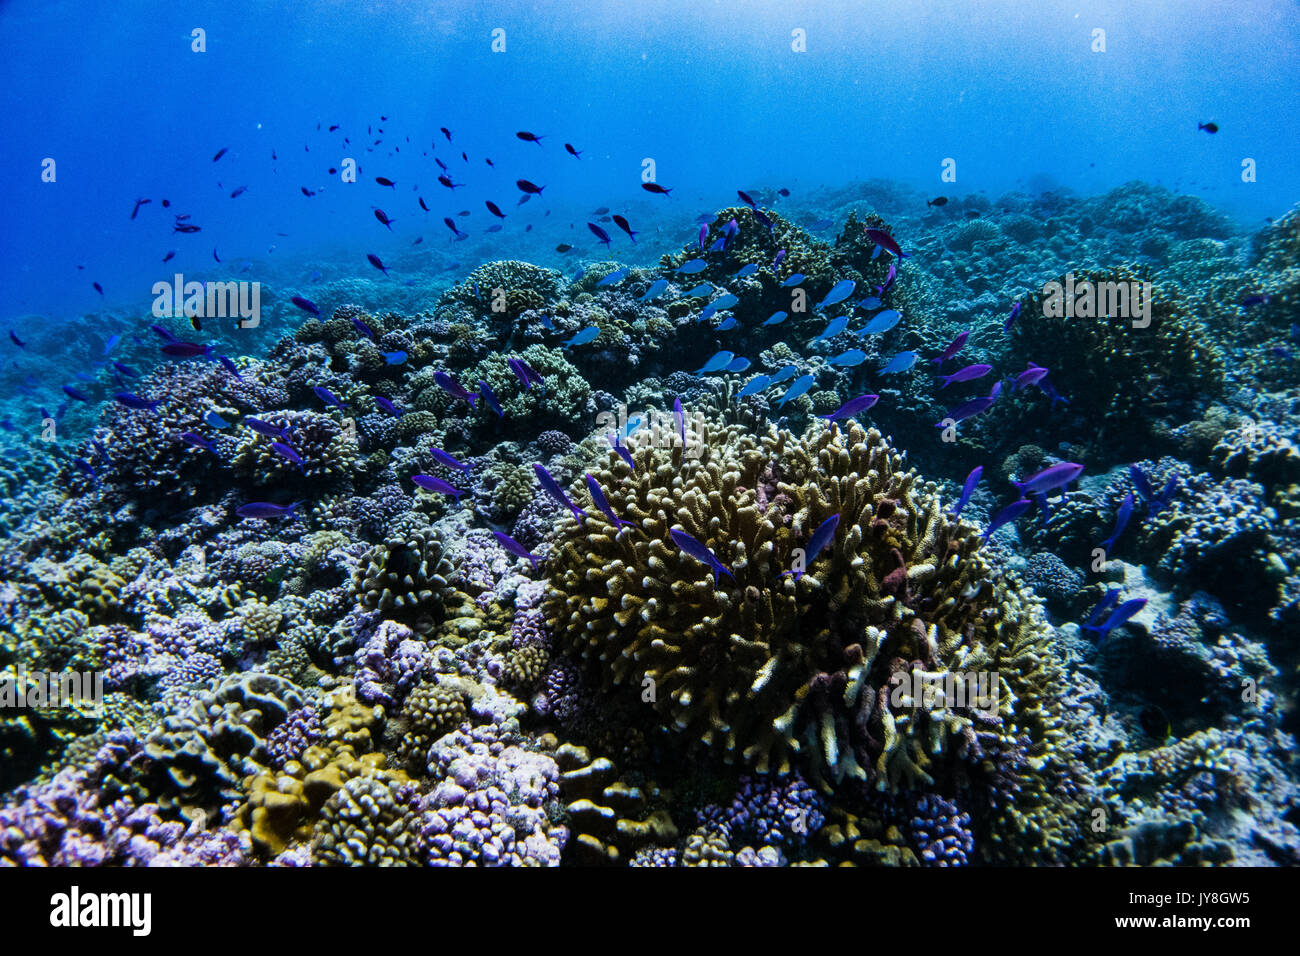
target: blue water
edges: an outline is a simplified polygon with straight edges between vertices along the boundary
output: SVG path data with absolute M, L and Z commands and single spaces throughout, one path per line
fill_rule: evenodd
M 618 207 L 674 242 L 689 238 L 694 215 L 734 199 L 734 189 L 764 185 L 802 191 L 869 178 L 893 179 L 938 195 L 1065 187 L 1089 195 L 1136 178 L 1205 198 L 1249 223 L 1277 214 L 1292 202 L 1300 169 L 1300 131 L 1292 118 L 1300 93 L 1300 15 L 1292 3 L 941 3 L 921 5 L 660 2 L 644 8 L 617 2 L 375 4 L 128 3 L 12 2 L 0 7 L 1 175 L 6 185 L 0 319 L 36 314 L 55 322 L 101 305 L 141 307 L 153 283 L 177 271 L 212 275 L 214 247 L 225 263 L 253 262 L 255 277 L 269 278 L 310 256 L 336 255 L 366 270 L 363 252 L 396 253 L 422 234 L 432 263 L 446 258 L 444 216 L 468 208 L 479 231 L 491 222 L 481 202 L 493 198 L 510 216 L 502 233 L 452 254 L 452 261 L 590 242 L 579 217 L 596 206 Z M 364 173 L 353 186 L 326 175 L 346 154 L 358 158 Z M 650 197 L 638 188 L 646 157 L 673 197 Z M 544 199 L 515 210 L 517 177 L 545 186 Z M 436 183 L 435 154 L 467 185 L 451 194 Z M 188 212 L 202 233 L 173 236 L 169 212 Z M 1241 160 L 1257 160 L 1258 182 L 1241 182 Z M 374 204 L 397 222 L 391 235 L 371 217 Z M 206 30 L 207 53 L 191 52 L 193 28 Z M 56 160 L 57 182 L 41 182 L 41 162 Z M 945 158 L 956 159 L 956 183 L 939 179 Z M 515 139 L 518 129 L 545 135 L 542 147 Z M 1105 52 L 1092 52 L 1092 29 L 1105 29 Z M 794 29 L 806 32 L 806 53 L 792 52 Z M 505 30 L 505 53 L 490 50 L 496 28 Z M 1195 127 L 1212 119 L 1222 130 L 1211 138 Z M 373 183 L 376 174 L 397 181 L 396 193 Z M 135 198 L 154 200 L 130 221 Z M 584 153 L 579 161 L 562 151 L 567 141 Z

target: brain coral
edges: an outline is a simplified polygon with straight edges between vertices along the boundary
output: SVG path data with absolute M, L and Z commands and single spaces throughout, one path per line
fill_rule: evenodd
M 742 762 L 762 771 L 788 772 L 797 758 L 826 790 L 829 781 L 866 780 L 881 790 L 923 786 L 1000 765 L 994 773 L 1021 775 L 1022 792 L 1040 792 L 1061 768 L 1054 750 L 1062 709 L 1053 689 L 1060 671 L 1038 603 L 994 575 L 979 553 L 975 530 L 945 518 L 934 484 L 921 485 L 879 432 L 812 426 L 802 439 L 774 428 L 756 439 L 740 429 L 706 424 L 703 457 L 683 460 L 680 448 L 639 447 L 633 475 L 618 461 L 593 469 L 617 515 L 636 524 L 618 534 L 594 509 L 580 525 L 565 515 L 549 570 L 551 588 L 543 610 L 556 637 L 598 666 L 608 684 L 653 690 L 653 707 L 676 728 L 730 762 Z M 892 692 L 900 680 L 941 679 L 947 672 L 994 672 L 997 713 L 976 711 L 973 701 Z M 841 515 L 837 534 L 800 578 L 788 575 L 812 531 L 834 513 Z M 708 567 L 680 551 L 668 534 L 681 529 L 705 543 L 732 572 L 716 585 Z M 1053 841 L 1042 826 L 1021 824 L 1040 843 Z

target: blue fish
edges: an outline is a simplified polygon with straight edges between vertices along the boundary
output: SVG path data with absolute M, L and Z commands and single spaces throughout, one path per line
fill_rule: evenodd
M 782 288 L 794 286 L 800 284 L 806 278 L 804 274 L 800 273 L 794 273 L 781 283 Z
M 727 241 L 727 237 L 725 235 L 720 237 L 709 246 L 707 251 L 713 252 L 725 249 Z
M 724 350 L 716 353 L 698 370 L 694 374 L 701 375 L 722 370 L 735 358 L 734 353 Z
M 684 294 L 687 297 L 695 298 L 702 297 L 706 297 L 712 293 L 714 287 L 709 283 L 701 283 Z
M 526 550 L 526 548 L 513 538 L 499 531 L 492 531 L 493 535 L 505 550 L 519 557 L 527 558 L 531 563 L 535 571 L 537 567 L 537 557 Z
M 821 523 L 811 536 L 804 550 L 803 569 L 783 573 L 783 577 L 787 574 L 793 574 L 796 580 L 800 579 L 819 554 L 834 538 L 841 516 L 837 513 Z
M 478 384 L 479 388 L 479 394 L 492 410 L 498 415 L 499 419 L 504 417 L 504 413 L 497 397 L 486 381 L 480 380 Z
M 846 315 L 835 318 L 829 323 L 824 331 L 807 343 L 809 346 L 824 339 L 831 338 L 841 333 L 847 327 L 850 317 Z
M 386 363 L 389 365 L 399 365 L 404 363 L 408 357 L 406 351 L 395 351 L 382 353 Z
M 148 400 L 144 399 L 139 396 L 129 392 L 120 392 L 113 395 L 116 401 L 126 407 L 135 410 L 156 411 L 157 407 L 161 404 L 161 400 Z
M 1150 504 L 1155 498 L 1154 492 L 1145 473 L 1137 464 L 1132 464 L 1129 468 L 1130 477 L 1136 489 L 1143 500 Z
M 780 369 L 770 380 L 769 385 L 775 385 L 794 377 L 797 373 L 797 367 L 792 364 L 788 364 Z
M 751 363 L 749 359 L 744 357 L 737 357 L 725 366 L 725 371 L 731 373 L 742 373 L 748 369 Z
M 227 356 L 218 354 L 217 358 L 220 363 L 229 373 L 242 380 L 242 376 L 234 362 Z
M 728 309 L 737 304 L 739 300 L 737 296 L 728 292 L 724 294 L 709 304 L 719 311 Z
M 719 584 L 718 572 L 727 574 L 734 581 L 734 576 L 729 569 L 723 565 L 709 548 L 688 533 L 671 528 L 670 535 L 673 541 L 683 553 L 704 563 L 711 568 L 714 577 L 715 587 Z
M 692 259 L 682 264 L 675 272 L 682 274 L 695 274 L 704 271 L 707 267 L 705 260 L 699 259 Z
M 838 303 L 849 297 L 857 289 L 855 280 L 844 279 L 836 283 L 821 302 L 815 308 L 819 310 Z
M 652 283 L 643 295 L 639 297 L 639 301 L 645 301 L 655 298 L 664 292 L 669 285 L 668 280 L 661 278 Z
M 859 349 L 852 349 L 841 353 L 828 359 L 827 363 L 832 366 L 853 367 L 862 363 L 866 357 L 866 353 Z
M 983 466 L 977 466 L 970 472 L 965 481 L 960 497 L 951 514 L 954 519 L 958 517 L 965 506 L 969 501 L 982 476 Z
M 1136 598 L 1120 604 L 1102 624 L 1091 624 L 1083 625 L 1081 629 L 1096 632 L 1098 636 L 1098 643 L 1103 642 L 1111 630 L 1125 623 L 1142 610 L 1147 603 L 1147 598 Z
M 737 321 L 734 316 L 729 315 L 718 324 L 717 329 L 719 331 L 727 331 L 736 327 Z
M 904 372 L 912 368 L 917 359 L 917 353 L 914 351 L 905 351 L 897 354 L 887 365 L 880 369 L 880 374 L 891 374 Z
M 117 361 L 114 361 L 110 364 L 120 373 L 128 377 L 137 377 L 139 373 L 133 368 Z
M 430 451 L 431 456 L 439 463 L 446 467 L 463 471 L 468 471 L 470 466 L 453 457 L 453 456 L 439 448 L 431 446 Z
M 544 328 L 550 331 L 555 331 L 555 326 L 550 316 L 544 315 L 541 318 L 541 322 Z
M 745 278 L 757 272 L 759 267 L 757 264 L 750 263 L 745 265 L 735 273 L 735 276 L 739 278 Z
M 475 401 L 479 396 L 475 393 L 471 393 L 461 385 L 449 374 L 441 370 L 436 370 L 433 376 L 435 383 L 446 392 L 455 398 L 466 401 L 471 407 L 475 409 Z
M 107 356 L 123 337 L 119 334 L 114 334 L 109 336 L 104 346 L 102 353 L 103 356 Z
M 630 452 L 624 445 L 620 444 L 617 435 L 611 431 L 606 437 L 609 443 L 613 449 L 626 464 L 631 471 L 635 472 L 635 463 Z
M 815 379 L 811 374 L 807 374 L 795 380 L 789 387 L 778 403 L 778 407 L 782 406 L 787 402 L 799 397 L 807 392 L 813 386 Z
M 1110 588 L 1090 613 L 1085 625 L 1094 625 L 1103 619 L 1118 602 L 1121 592 L 1121 588 Z
M 567 507 L 572 513 L 576 521 L 581 522 L 583 518 L 587 517 L 587 513 L 573 503 L 544 466 L 540 464 L 535 464 L 534 469 L 543 490 L 557 502 Z
M 384 396 L 380 395 L 375 395 L 375 401 L 377 406 L 394 417 L 401 417 L 402 412 L 391 400 Z
M 762 324 L 765 326 L 776 325 L 781 323 L 787 318 L 788 314 L 786 311 L 776 311 Z
M 602 287 L 615 284 L 620 281 L 628 275 L 630 271 L 628 267 L 621 267 L 610 273 L 597 282 L 597 287 Z
M 82 402 L 91 402 L 92 400 L 89 396 L 69 385 L 63 385 L 62 389 L 68 396 Z
M 876 296 L 870 296 L 858 302 L 858 307 L 869 310 L 876 309 L 880 307 L 882 303 L 881 299 Z
M 346 412 L 347 406 L 343 403 L 328 389 L 322 386 L 313 386 L 312 390 L 322 401 L 329 405 L 334 406 Z
M 423 489 L 437 493 L 454 496 L 457 501 L 466 491 L 455 488 L 447 482 L 434 476 L 418 474 L 411 477 L 413 482 Z
M 302 470 L 304 465 L 303 461 L 297 452 L 290 446 L 282 442 L 277 441 L 273 441 L 270 446 L 275 452 L 298 466 Z
M 620 530 L 624 526 L 635 527 L 634 523 L 616 516 L 598 481 L 588 472 L 586 476 L 586 484 L 593 503 L 615 526 L 616 530 Z
M 290 426 L 275 426 L 261 419 L 250 416 L 246 416 L 242 421 L 244 425 L 265 436 L 280 440 L 287 436 Z
M 873 394 L 866 394 L 850 400 L 831 413 L 817 417 L 830 421 L 834 421 L 843 418 L 850 418 L 863 412 L 874 406 L 879 401 L 879 395 Z
M 566 348 L 589 343 L 599 336 L 600 332 L 600 328 L 593 326 L 589 326 L 579 331 L 568 340 L 562 344 L 561 348 Z
M 771 380 L 769 376 L 763 375 L 759 375 L 746 384 L 740 391 L 737 397 L 745 397 L 755 394 L 768 386 Z
M 901 319 L 901 313 L 896 310 L 891 309 L 877 313 L 862 331 L 862 335 L 883 333 L 895 327 Z
M 1005 525 L 1017 518 L 1033 505 L 1032 500 L 1023 498 L 1016 501 L 999 511 L 987 527 L 980 544 L 986 543 L 991 535 Z
M 1102 542 L 1101 547 L 1104 551 L 1109 552 L 1125 529 L 1130 519 L 1134 505 L 1134 496 L 1131 491 L 1124 498 L 1118 511 L 1115 529 L 1111 536 Z
M 191 445 L 208 451 L 214 454 L 217 454 L 215 447 L 206 439 L 203 436 L 191 431 L 179 433 L 178 437 L 183 441 Z

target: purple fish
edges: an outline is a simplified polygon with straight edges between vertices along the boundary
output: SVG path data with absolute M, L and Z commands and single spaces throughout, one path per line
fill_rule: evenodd
M 774 222 L 760 210 L 755 207 L 753 214 L 756 220 L 768 230 L 770 236 L 773 232 L 774 228 Z
M 634 522 L 618 518 L 613 511 L 612 507 L 596 479 L 588 472 L 586 476 L 586 484 L 593 503 L 615 526 L 617 532 L 625 525 L 636 528 Z
M 376 395 L 374 399 L 377 406 L 394 417 L 401 417 L 402 412 L 391 400 L 384 396 L 380 395 Z
M 227 356 L 218 354 L 217 358 L 219 362 L 225 369 L 236 377 L 242 380 L 242 376 L 234 362 Z
M 683 451 L 686 447 L 685 422 L 683 407 L 679 397 L 674 399 L 674 418 L 677 429 L 681 438 Z
M 165 342 L 172 343 L 179 341 L 168 329 L 156 324 L 151 324 L 149 328 L 163 338 Z
M 361 334 L 374 341 L 377 337 L 373 329 L 366 322 L 355 316 L 351 316 L 351 323 L 356 331 Z
M 703 250 L 709 233 L 709 229 L 707 224 L 701 224 L 698 239 L 698 245 L 700 250 Z
M 1021 304 L 1018 300 L 1014 304 L 1007 319 L 1004 324 L 1004 332 L 1009 331 L 1019 314 L 1021 309 Z
M 1021 498 L 999 511 L 987 527 L 980 544 L 985 543 L 992 534 L 1005 525 L 1017 518 L 1033 505 L 1032 499 Z
M 894 283 L 897 275 L 897 265 L 896 261 L 891 261 L 886 280 L 882 285 L 876 287 L 877 295 L 884 296 Z
M 1134 495 L 1130 491 L 1123 500 L 1118 512 L 1116 526 L 1112 535 L 1101 543 L 1101 548 L 1108 553 L 1125 529 L 1130 519 L 1134 505 Z
M 523 386 L 525 391 L 530 390 L 532 383 L 520 360 L 515 358 L 507 358 L 507 364 L 520 380 Z
M 850 400 L 831 413 L 819 417 L 829 421 L 845 418 L 850 418 L 867 410 L 874 406 L 879 401 L 879 395 L 873 394 L 866 394 Z
M 289 426 L 278 427 L 255 417 L 247 416 L 242 421 L 242 423 L 262 435 L 279 440 L 283 439 L 287 435 L 289 430 Z
M 737 234 L 738 236 L 739 228 L 737 220 L 733 217 L 727 224 L 724 229 L 723 242 L 724 249 Z
M 1149 504 L 1154 498 L 1154 492 L 1145 473 L 1137 464 L 1132 464 L 1129 468 L 1130 477 L 1136 489 L 1143 499 Z
M 1017 391 L 1022 388 L 1039 383 L 1043 379 L 1049 374 L 1049 369 L 1037 366 L 1032 363 L 1027 363 L 1027 369 L 1016 376 L 1013 386 L 1012 391 Z
M 207 357 L 211 354 L 212 346 L 203 344 L 179 341 L 172 341 L 162 346 L 160 351 L 169 356 L 183 358 L 190 358 Z
M 504 549 L 517 556 L 528 559 L 532 564 L 535 571 L 537 567 L 537 558 L 515 539 L 499 531 L 493 531 L 492 533 Z
M 279 441 L 273 441 L 270 446 L 275 452 L 298 466 L 302 471 L 303 467 L 303 461 L 296 451 L 291 446 Z
M 435 460 L 441 464 L 449 468 L 465 471 L 469 471 L 469 465 L 459 461 L 448 453 L 436 447 L 430 447 L 430 453 Z
M 635 472 L 635 463 L 629 450 L 624 446 L 619 443 L 616 433 L 610 431 L 607 435 L 607 439 L 612 448 L 627 465 L 631 471 Z
M 959 499 L 951 514 L 954 519 L 958 517 L 965 506 L 969 501 L 982 476 L 983 466 L 976 466 L 969 474 L 966 479 Z
M 367 258 L 372 266 L 387 275 L 389 272 L 378 256 L 368 253 Z
M 455 497 L 459 502 L 459 498 L 466 491 L 456 489 L 444 480 L 428 475 L 418 474 L 411 477 L 412 481 L 420 487 L 426 490 Z
M 682 552 L 710 566 L 715 580 L 715 588 L 719 583 L 718 572 L 726 573 L 734 581 L 734 576 L 730 570 L 723 565 L 709 548 L 688 533 L 671 528 L 670 533 L 671 538 Z
M 1000 380 L 995 382 L 988 397 L 991 402 L 995 402 L 1001 395 L 1003 388 L 1003 382 Z
M 477 395 L 469 392 L 450 375 L 440 370 L 434 373 L 434 380 L 444 391 L 456 398 L 467 401 L 473 409 Z
M 480 380 L 478 384 L 479 390 L 479 394 L 487 404 L 500 418 L 504 418 L 504 412 L 496 395 L 486 381 Z
M 1147 603 L 1147 598 L 1137 598 L 1125 602 L 1117 607 L 1103 624 L 1090 623 L 1082 626 L 1081 630 L 1087 630 L 1096 632 L 1098 636 L 1098 643 L 1105 640 L 1111 630 L 1125 623 L 1142 610 Z
M 320 318 L 320 310 L 312 301 L 303 297 L 295 295 L 291 298 L 291 302 L 300 309 Z
M 190 431 L 179 433 L 178 437 L 183 441 L 193 446 L 201 448 L 216 454 L 216 448 L 206 439 L 197 433 Z
M 1069 405 L 1069 400 L 1060 395 L 1046 376 L 1039 381 L 1039 387 L 1048 395 L 1051 400 L 1051 408 L 1054 408 L 1058 401 Z
M 834 538 L 841 516 L 839 512 L 823 521 L 808 540 L 803 560 L 803 569 L 785 572 L 781 576 L 793 574 L 796 580 L 799 580 L 818 555 Z
M 528 364 L 526 360 L 520 358 L 515 360 L 530 381 L 539 386 L 545 395 L 545 384 L 544 380 L 540 374 Z
M 121 374 L 132 378 L 138 376 L 138 371 L 131 367 L 117 361 L 113 361 L 111 364 Z
M 302 502 L 296 502 L 288 506 L 282 506 L 265 502 L 251 502 L 236 508 L 236 514 L 241 517 L 248 518 L 268 519 L 278 517 L 286 517 L 292 515 Z
M 940 355 L 930 360 L 932 364 L 941 365 L 959 353 L 964 346 L 970 335 L 971 331 L 967 329 L 958 334 Z
M 995 400 L 995 396 L 988 396 L 970 400 L 950 410 L 944 420 L 937 423 L 936 427 L 944 428 L 946 421 L 960 422 L 979 414 L 991 407 Z
M 570 509 L 576 521 L 580 523 L 583 518 L 587 517 L 587 513 L 573 503 L 544 466 L 540 464 L 535 464 L 534 469 L 542 487 L 554 500 Z
M 1084 469 L 1084 465 L 1067 462 L 1060 462 L 1042 470 L 1023 482 L 1012 482 L 1022 497 L 1028 494 L 1039 492 L 1048 492 L 1054 489 L 1063 488 L 1076 479 Z
M 992 370 L 992 366 L 988 364 L 974 364 L 965 367 L 950 375 L 939 376 L 943 381 L 942 389 L 954 382 L 963 382 L 977 379 L 982 377 Z
M 903 253 L 897 242 L 891 234 L 883 230 L 863 227 L 867 237 L 876 245 L 888 251 L 900 259 L 910 257 L 909 254 Z
M 328 405 L 334 406 L 346 412 L 347 406 L 338 399 L 329 389 L 322 386 L 313 386 L 312 390 L 320 399 Z
M 778 265 L 782 262 L 786 255 L 786 249 L 781 249 L 776 254 L 773 260 L 771 268 L 774 273 Z
M 61 388 L 68 396 L 76 400 L 89 403 L 93 400 L 84 393 L 70 385 L 65 385 Z
M 116 401 L 126 407 L 136 410 L 155 411 L 162 400 L 147 400 L 133 393 L 127 392 L 120 392 L 113 395 Z

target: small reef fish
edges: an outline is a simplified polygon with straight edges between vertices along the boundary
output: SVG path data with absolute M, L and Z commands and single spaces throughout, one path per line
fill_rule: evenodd
M 716 353 L 698 370 L 693 374 L 701 375 L 722 370 L 736 357 L 733 352 L 723 350 Z
M 622 526 L 636 527 L 633 522 L 618 518 L 615 514 L 597 479 L 588 472 L 585 477 L 587 487 L 593 503 L 615 526 L 616 530 L 621 530 Z
M 465 471 L 469 471 L 469 465 L 460 461 L 441 449 L 436 447 L 430 447 L 430 454 L 438 463 L 450 468 Z
M 244 518 L 266 519 L 291 516 L 302 502 L 298 502 L 285 506 L 264 502 L 252 502 L 240 506 L 235 509 L 237 515 Z
M 815 308 L 819 310 L 838 303 L 849 297 L 856 290 L 856 281 L 845 279 L 835 284 L 820 303 Z
M 651 284 L 643 295 L 639 297 L 639 301 L 646 301 L 656 298 L 666 290 L 668 286 L 668 280 L 660 278 Z
M 803 273 L 793 273 L 782 282 L 780 287 L 784 288 L 797 285 L 803 282 L 806 277 Z
M 419 474 L 412 476 L 412 481 L 421 488 L 436 493 L 453 496 L 459 501 L 460 495 L 466 494 L 464 490 L 457 489 L 442 479 L 428 475 Z
M 479 380 L 479 393 L 487 405 L 497 414 L 499 419 L 504 417 L 504 412 L 497 397 L 486 381 Z
M 320 386 L 313 386 L 312 390 L 316 395 L 319 398 L 328 405 L 336 407 L 342 411 L 346 411 L 348 406 L 344 403 L 327 388 Z
M 1011 482 L 1022 496 L 1039 492 L 1046 493 L 1058 488 L 1062 489 L 1076 479 L 1084 470 L 1084 465 L 1068 462 L 1060 462 L 1043 469 L 1023 482 Z
M 701 259 L 693 259 L 685 262 L 677 268 L 676 272 L 682 274 L 696 274 L 703 271 L 707 268 L 707 263 Z
M 866 353 L 860 349 L 850 349 L 836 355 L 826 360 L 828 365 L 844 367 L 854 367 L 862 363 L 866 358 Z
M 842 333 L 847 326 L 849 321 L 849 316 L 845 315 L 833 319 L 822 332 L 807 343 L 810 346 L 821 340 L 831 338 Z
M 787 402 L 803 395 L 811 388 L 815 380 L 811 374 L 805 374 L 793 382 L 789 387 L 778 403 L 778 407 L 782 406 Z
M 1115 530 L 1111 535 L 1101 543 L 1101 548 L 1108 553 L 1125 530 L 1131 516 L 1134 506 L 1134 494 L 1130 491 L 1123 500 L 1117 514 Z
M 583 345 L 589 343 L 599 336 L 601 330 L 594 326 L 589 326 L 576 333 L 568 340 L 561 345 L 562 348 L 568 348 L 574 346 Z
M 133 410 L 156 411 L 157 407 L 161 404 L 161 400 L 148 400 L 144 399 L 139 396 L 129 392 L 120 392 L 114 394 L 114 399 L 120 404 Z
M 955 382 L 964 382 L 978 379 L 986 375 L 992 370 L 992 366 L 988 364 L 972 364 L 950 375 L 938 376 L 944 383 L 939 387 L 942 389 Z
M 1147 598 L 1135 598 L 1117 606 L 1103 624 L 1091 623 L 1083 625 L 1080 629 L 1097 633 L 1097 640 L 1099 644 L 1106 639 L 1111 630 L 1125 623 L 1141 611 L 1147 603 Z
M 765 326 L 775 325 L 783 323 L 789 314 L 784 311 L 776 311 L 769 318 L 762 323 Z
M 534 469 L 540 484 L 544 491 L 556 502 L 568 508 L 579 523 L 587 517 L 587 513 L 572 502 L 547 469 L 542 464 L 534 464 Z
M 743 387 L 737 395 L 737 397 L 745 397 L 755 394 L 768 386 L 770 382 L 770 377 L 765 375 L 759 375 L 753 379 Z
M 866 394 L 847 401 L 833 412 L 818 417 L 828 421 L 834 421 L 853 417 L 872 408 L 879 401 L 879 394 Z
M 810 537 L 804 550 L 803 568 L 783 573 L 783 577 L 787 574 L 793 574 L 796 581 L 800 579 L 819 554 L 834 538 L 841 516 L 837 513 L 822 522 Z
M 376 395 L 374 399 L 377 406 L 394 417 L 401 417 L 403 413 L 391 400 L 384 396 L 380 395 Z
M 976 466 L 967 476 L 958 501 L 950 513 L 952 518 L 956 519 L 969 501 L 982 476 L 983 466 Z
M 940 355 L 930 360 L 931 363 L 940 366 L 957 355 L 965 345 L 972 331 L 968 329 L 958 334 Z
M 1025 498 L 1016 501 L 999 511 L 987 527 L 981 540 L 981 544 L 986 543 L 990 536 L 1002 527 L 1017 518 L 1033 505 L 1032 500 Z
M 779 369 L 772 377 L 769 384 L 774 385 L 778 384 L 794 377 L 797 373 L 797 367 L 791 363 Z
M 918 357 L 916 351 L 905 351 L 899 353 L 885 366 L 879 370 L 881 374 L 893 374 L 907 371 L 913 367 Z
M 728 568 L 724 566 L 710 549 L 694 537 L 687 533 L 674 528 L 670 530 L 670 536 L 679 549 L 685 554 L 709 566 L 713 574 L 716 588 L 719 582 L 719 572 L 724 573 L 734 581 L 734 576 Z
M 902 318 L 901 313 L 896 310 L 890 309 L 878 313 L 862 330 L 862 335 L 884 333 L 895 327 Z
M 538 560 L 536 556 L 531 553 L 521 544 L 510 536 L 498 531 L 493 531 L 493 535 L 501 546 L 510 553 L 526 559 L 530 561 L 535 571 L 536 569 Z
M 462 386 L 450 375 L 443 370 L 434 371 L 434 382 L 452 397 L 466 401 L 474 409 L 475 401 L 479 396 L 468 391 Z
M 879 229 L 864 227 L 865 234 L 875 245 L 886 250 L 899 258 L 907 258 L 910 256 L 903 252 L 897 242 L 891 234 Z

